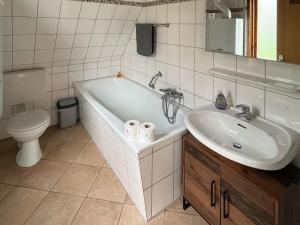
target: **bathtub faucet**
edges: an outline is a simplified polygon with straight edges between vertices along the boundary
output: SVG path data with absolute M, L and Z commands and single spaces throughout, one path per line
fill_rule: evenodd
M 159 70 L 158 73 L 154 76 L 152 78 L 148 85 L 150 88 L 155 89 L 155 85 L 158 79 L 163 76 L 161 72 Z
M 162 97 L 162 106 L 163 112 L 165 116 L 170 124 L 174 124 L 176 121 L 176 116 L 178 111 L 182 104 L 183 100 L 183 93 L 177 91 L 176 89 L 172 88 L 169 88 L 165 89 L 160 89 L 161 92 L 164 92 L 164 95 Z

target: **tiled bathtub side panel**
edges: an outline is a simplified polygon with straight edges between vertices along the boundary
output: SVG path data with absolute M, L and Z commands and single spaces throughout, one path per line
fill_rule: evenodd
M 172 138 L 161 142 L 153 146 L 153 152 L 145 157 L 140 158 L 140 163 L 142 180 L 143 184 L 145 204 L 147 214 L 147 218 L 150 219 L 156 215 L 163 210 L 175 200 L 179 198 L 182 194 L 182 144 L 181 137 L 176 136 L 176 138 Z
M 84 126 L 108 163 L 122 184 L 144 218 L 147 219 L 145 206 L 143 189 L 142 184 L 140 170 L 140 166 L 138 156 L 133 154 L 129 149 L 130 147 L 125 144 L 121 139 L 111 128 L 104 119 L 102 119 L 98 113 L 94 110 L 92 106 L 88 103 L 79 95 L 80 105 L 80 111 L 81 121 Z

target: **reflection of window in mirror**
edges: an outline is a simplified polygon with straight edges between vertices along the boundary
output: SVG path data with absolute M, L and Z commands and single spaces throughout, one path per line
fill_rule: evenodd
M 273 60 L 277 60 L 277 0 L 248 0 L 248 5 L 247 9 L 248 17 L 248 37 L 247 56 L 252 57 Z
M 300 64 L 300 0 L 247 0 L 247 8 L 246 12 L 247 16 L 247 31 L 248 29 L 247 38 L 247 49 L 246 56 L 271 60 L 277 60 Z
M 257 8 L 257 57 L 260 58 L 272 60 L 277 60 L 277 0 L 258 0 Z

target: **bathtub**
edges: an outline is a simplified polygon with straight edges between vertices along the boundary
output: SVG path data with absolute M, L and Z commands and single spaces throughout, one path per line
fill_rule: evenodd
M 184 114 L 187 109 L 183 108 L 179 110 L 175 124 L 169 124 L 167 120 L 163 114 L 160 95 L 126 78 L 109 77 L 105 78 L 74 83 L 75 94 L 79 101 L 80 118 L 82 123 L 99 149 L 126 190 L 145 220 L 147 221 L 164 209 L 175 200 L 181 196 L 182 188 L 181 158 L 182 144 L 181 140 L 183 134 L 187 133 L 183 118 Z M 147 143 L 140 141 L 132 141 L 127 139 L 124 130 L 124 123 L 132 119 L 153 122 L 156 126 L 156 140 L 151 143 Z

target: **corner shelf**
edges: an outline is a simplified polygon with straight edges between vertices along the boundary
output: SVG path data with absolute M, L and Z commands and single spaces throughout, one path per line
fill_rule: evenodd
M 222 68 L 212 68 L 208 71 L 218 77 L 231 80 L 238 83 L 242 83 L 265 89 L 276 92 L 279 92 L 285 95 L 292 96 L 290 97 L 300 98 L 300 84 L 298 83 L 293 84 L 291 83 L 286 82 L 279 79 L 267 79 L 260 77 L 254 76 L 250 74 L 242 73 L 224 69 Z

